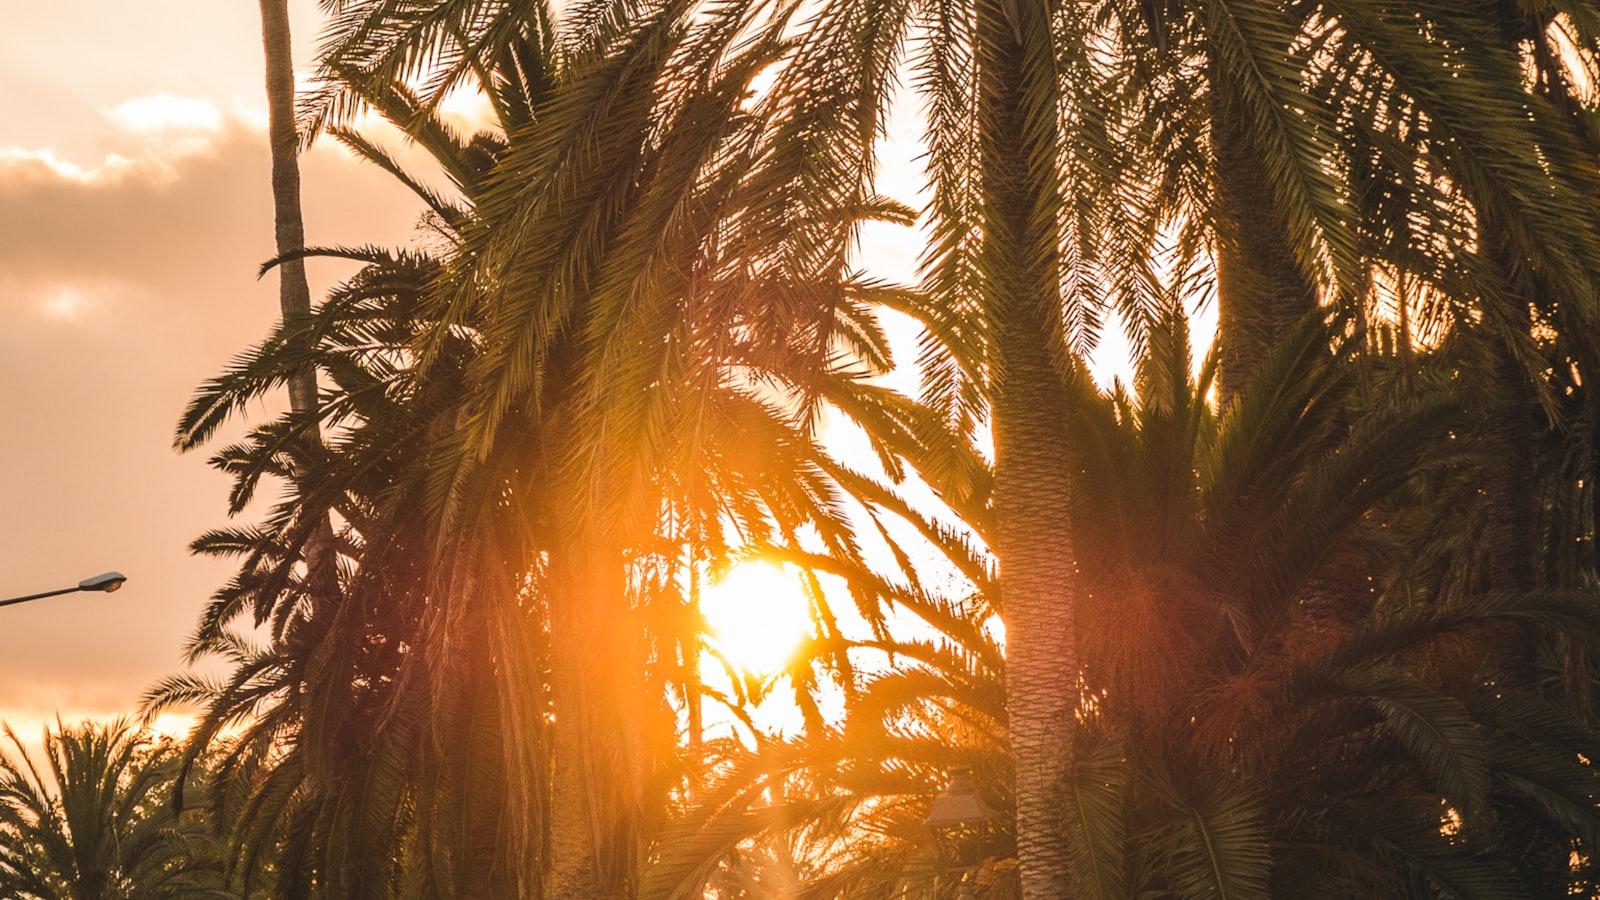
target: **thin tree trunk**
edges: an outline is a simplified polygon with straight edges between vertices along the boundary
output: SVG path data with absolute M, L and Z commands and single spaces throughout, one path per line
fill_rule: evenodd
M 997 352 L 994 396 L 996 550 L 1007 635 L 1007 702 L 1016 787 L 1016 834 L 1023 897 L 1029 900 L 1059 900 L 1071 896 L 1069 853 L 1060 815 L 1059 788 L 1070 768 L 1078 678 L 1074 622 L 1076 571 L 1068 517 L 1066 398 L 1057 357 L 1062 353 L 1056 217 L 1060 197 L 1055 172 L 1056 131 L 1053 70 L 1044 5 L 1010 0 L 981 0 L 977 7 L 981 170 L 984 213 L 983 275 Z
M 299 138 L 295 122 L 295 92 L 291 32 L 286 0 L 260 0 L 266 87 L 269 117 L 268 130 L 271 158 L 271 182 L 273 191 L 276 254 L 280 257 L 305 249 L 298 160 Z M 311 318 L 310 294 L 303 259 L 292 259 L 277 266 L 281 315 L 285 328 L 292 328 Z M 337 587 L 333 553 L 334 542 L 331 524 L 325 516 L 306 543 L 306 562 L 316 594 L 330 594 Z M 321 431 L 315 415 L 319 405 L 316 370 L 309 366 L 288 378 L 291 412 L 308 418 L 303 437 L 309 446 L 321 445 Z
M 1059 788 L 1070 768 L 1078 673 L 1074 616 L 1077 575 L 1067 513 L 1071 493 L 1063 460 L 1068 457 L 1061 412 L 1066 405 L 1041 334 L 1018 320 L 1000 329 L 998 339 L 1008 347 L 999 354 L 1008 371 L 994 402 L 996 473 L 994 499 L 1002 608 L 1007 629 L 1006 692 L 1012 751 L 1016 770 L 1016 828 L 1024 899 L 1039 900 L 1070 897 L 1067 842 L 1061 826 Z
M 1403 271 L 1398 274 L 1396 293 L 1398 313 L 1397 354 L 1400 367 L 1400 381 L 1403 389 L 1409 393 L 1412 387 L 1415 370 L 1414 349 L 1409 316 L 1410 298 L 1409 284 L 1410 276 Z
M 1276 344 L 1298 320 L 1317 305 L 1316 287 L 1294 255 L 1286 217 L 1276 199 L 1269 174 L 1225 84 L 1219 84 L 1214 76 L 1211 88 L 1211 140 L 1214 159 L 1216 203 L 1215 213 L 1219 359 L 1218 384 L 1221 401 L 1228 404 L 1246 388 Z
M 1486 460 L 1482 483 L 1487 519 L 1483 549 L 1488 587 L 1495 592 L 1522 593 L 1542 586 L 1536 559 L 1541 549 L 1537 446 L 1551 425 L 1540 409 L 1528 374 L 1513 352 L 1513 334 L 1519 339 L 1534 327 L 1529 302 L 1543 309 L 1551 309 L 1536 275 L 1519 264 L 1500 225 L 1487 217 L 1481 219 L 1489 260 L 1514 307 L 1502 314 L 1501 331 L 1490 330 L 1483 337 L 1488 343 L 1490 365 L 1480 398 L 1480 416 Z M 1554 839 L 1534 821 L 1508 815 L 1501 828 L 1504 842 L 1513 849 L 1518 871 L 1533 896 L 1566 896 L 1572 878 L 1569 842 Z M 1540 656 L 1545 639 L 1536 623 L 1526 622 L 1510 625 L 1504 632 L 1503 663 L 1509 679 L 1538 694 L 1546 688 Z
M 305 246 L 298 153 L 299 139 L 294 116 L 295 94 L 291 35 L 287 0 L 260 0 L 269 118 L 268 132 L 271 151 L 271 177 L 274 205 L 276 253 L 281 256 L 303 250 Z M 303 260 L 295 259 L 278 265 L 280 306 L 285 325 L 299 324 L 310 317 L 310 294 Z M 300 414 L 318 407 L 315 371 L 308 369 L 291 376 L 288 385 L 292 410 Z M 308 429 L 313 437 L 320 437 L 320 429 L 314 424 Z
M 1363 265 L 1358 288 L 1353 303 L 1356 316 L 1356 341 L 1360 351 L 1357 362 L 1360 385 L 1364 396 L 1370 396 L 1372 389 L 1372 360 L 1373 338 L 1370 330 L 1369 309 L 1369 294 L 1373 281 L 1373 274 L 1370 266 Z
M 551 604 L 551 658 L 552 698 L 554 708 L 549 860 L 550 868 L 547 897 L 597 900 L 604 897 L 597 848 L 600 825 L 594 803 L 594 749 L 586 737 L 595 724 L 590 714 L 596 685 L 586 682 L 586 673 L 592 670 L 591 654 L 597 651 L 592 608 L 595 603 L 580 564 L 557 576 Z
M 1490 589 L 1518 593 L 1542 586 L 1536 556 L 1540 550 L 1541 511 L 1536 494 L 1539 470 L 1537 445 L 1553 423 L 1540 410 L 1533 383 L 1514 352 L 1513 339 L 1519 343 L 1533 328 L 1532 306 L 1547 314 L 1558 308 L 1538 273 L 1520 255 L 1504 224 L 1479 207 L 1477 221 L 1485 255 L 1511 306 L 1487 317 L 1490 366 L 1481 415 L 1488 461 L 1482 483 L 1488 516 L 1484 550 Z M 1514 861 L 1518 876 L 1533 897 L 1569 896 L 1573 882 L 1570 841 L 1554 839 L 1534 818 L 1510 812 L 1496 829 Z M 1541 693 L 1545 688 L 1540 656 L 1544 638 L 1532 623 L 1521 623 L 1507 630 L 1503 661 L 1510 679 Z M 1536 58 L 1553 11 L 1536 10 L 1512 0 L 1499 3 L 1506 44 L 1522 54 L 1523 42 L 1531 42 Z M 1536 92 L 1550 86 L 1535 84 Z

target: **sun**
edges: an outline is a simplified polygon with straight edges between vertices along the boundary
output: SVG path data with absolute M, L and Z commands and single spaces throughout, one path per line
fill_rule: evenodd
M 770 675 L 782 670 L 811 631 L 811 604 L 800 576 L 794 569 L 769 562 L 751 561 L 735 565 L 708 587 L 701 597 L 701 612 L 707 624 L 709 642 L 734 665 L 755 675 Z

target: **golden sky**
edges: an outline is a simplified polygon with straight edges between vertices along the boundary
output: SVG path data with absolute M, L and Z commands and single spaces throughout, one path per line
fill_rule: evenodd
M 246 0 L 53 0 L 49 3 L 0 0 L 0 421 L 0 598 L 51 589 L 112 568 L 131 578 L 119 594 L 78 594 L 0 610 L 0 717 L 29 733 L 58 709 L 66 717 L 114 715 L 131 709 L 150 681 L 174 669 L 198 608 L 227 574 L 226 566 L 188 556 L 185 544 L 203 530 L 223 523 L 226 481 L 198 455 L 180 456 L 170 449 L 172 425 L 194 386 L 270 327 L 277 306 L 274 284 L 255 280 L 255 267 L 271 254 L 272 240 L 256 5 Z M 318 149 L 305 160 L 307 227 L 316 242 L 404 240 L 416 219 L 411 197 L 332 149 Z M 309 56 L 316 0 L 294 2 L 301 60 Z M 312 277 L 324 286 L 340 270 L 313 262 Z
M 130 582 L 116 595 L 81 594 L 0 610 L 0 717 L 31 733 L 48 717 L 114 716 L 132 709 L 146 685 L 175 668 L 197 610 L 228 574 L 227 565 L 189 557 L 185 545 L 201 531 L 224 523 L 226 480 L 205 465 L 203 454 L 180 457 L 170 449 L 171 429 L 194 387 L 268 329 L 276 313 L 275 282 L 255 280 L 256 266 L 273 252 L 256 4 L 245 0 L 53 0 L 49 3 L 0 0 L 0 419 L 0 598 L 50 589 L 108 569 L 122 570 Z M 322 145 L 302 160 L 308 237 L 313 244 L 403 242 L 412 232 L 418 210 L 410 195 L 333 147 Z M 902 103 L 881 153 L 882 192 L 916 205 L 922 179 L 914 109 Z M 887 278 L 913 278 L 920 239 L 914 230 L 872 225 L 863 236 L 859 262 Z M 291 2 L 300 70 L 309 64 L 318 18 L 315 0 Z M 314 294 L 342 272 L 338 264 L 312 262 Z M 1121 369 L 1119 347 L 1110 347 L 1097 367 Z M 913 335 L 896 327 L 897 349 L 913 350 Z M 893 376 L 897 386 L 914 391 L 915 376 L 908 371 Z

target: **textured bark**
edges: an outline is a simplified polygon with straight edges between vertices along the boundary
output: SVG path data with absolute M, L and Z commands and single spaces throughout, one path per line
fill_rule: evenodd
M 1008 371 L 995 403 L 996 478 L 995 483 L 996 543 L 1007 643 L 1006 689 L 1012 751 L 1016 768 L 1017 839 L 1024 897 L 1033 900 L 1070 897 L 1068 846 L 1060 819 L 1059 789 L 1070 767 L 1077 688 L 1077 653 L 1073 615 L 1077 581 L 1074 552 L 1066 515 L 1071 492 L 1063 462 L 1067 454 L 1056 377 L 1038 333 L 1020 322 L 1000 331 L 1009 348 L 1001 354 Z
M 1225 85 L 1213 78 L 1211 93 L 1211 139 L 1214 162 L 1216 201 L 1215 210 L 1219 361 L 1218 386 L 1223 403 L 1231 402 L 1250 382 L 1276 343 L 1298 320 L 1317 305 L 1316 286 L 1294 255 L 1286 217 L 1274 194 L 1270 176 Z
M 1488 460 L 1483 481 L 1487 517 L 1485 560 L 1488 585 L 1493 591 L 1522 592 L 1542 586 L 1536 559 L 1541 543 L 1539 530 L 1543 513 L 1538 504 L 1538 443 L 1551 424 L 1540 408 L 1527 372 L 1514 355 L 1510 335 L 1522 336 L 1532 331 L 1531 305 L 1550 315 L 1561 308 L 1541 278 L 1518 253 L 1505 225 L 1480 206 L 1477 216 L 1487 259 L 1512 304 L 1489 321 L 1499 320 L 1487 335 L 1491 363 L 1481 416 Z M 1538 819 L 1513 810 L 1504 812 L 1496 830 L 1530 896 L 1558 897 L 1572 894 L 1571 842 L 1554 836 Z M 1510 678 L 1539 693 L 1546 688 L 1540 663 L 1543 634 L 1535 623 L 1521 623 L 1505 630 L 1504 665 Z M 1542 68 L 1540 57 L 1553 12 L 1510 0 L 1499 3 L 1505 45 L 1522 54 L 1525 42 L 1534 49 L 1535 73 Z M 1559 108 L 1561 103 L 1550 91 L 1556 85 L 1540 78 L 1534 88 Z
M 1028 900 L 1058 900 L 1071 896 L 1069 853 L 1060 815 L 1059 790 L 1070 767 L 1077 688 L 1077 665 L 1073 616 L 1076 576 L 1068 516 L 1069 487 L 1064 416 L 1066 402 L 1056 357 L 1062 352 L 1055 214 L 1059 198 L 1054 168 L 1055 125 L 1053 104 L 1027 104 L 1025 94 L 1051 96 L 1050 47 L 1024 46 L 1024 36 L 1047 35 L 1043 5 L 987 0 L 978 4 L 980 144 L 984 217 L 983 274 L 995 342 L 996 366 L 994 393 L 996 551 L 1007 639 L 1007 703 L 1016 780 L 1016 831 L 1022 894 Z
M 1490 364 L 1487 383 L 1481 393 L 1480 417 L 1486 462 L 1482 484 L 1487 520 L 1483 550 L 1488 589 L 1518 594 L 1542 587 L 1537 559 L 1541 548 L 1537 445 L 1550 425 L 1538 403 L 1523 367 L 1518 363 L 1505 334 L 1488 334 Z M 1501 823 L 1502 840 L 1511 847 L 1521 879 L 1530 886 L 1532 896 L 1565 897 L 1571 879 L 1569 842 L 1554 838 L 1534 820 L 1510 814 Z M 1546 683 L 1540 655 L 1547 639 L 1538 623 L 1522 622 L 1503 628 L 1502 662 L 1509 678 L 1538 694 L 1545 692 Z M 1537 278 L 1517 279 L 1511 274 L 1517 270 L 1497 227 L 1488 226 L 1491 262 L 1513 297 L 1540 295 Z M 1532 328 L 1531 318 L 1522 302 L 1502 327 L 1524 332 Z
M 1506 307 L 1487 315 L 1483 337 L 1487 341 L 1490 366 L 1479 403 L 1489 462 L 1483 486 L 1489 519 L 1485 562 L 1490 590 L 1523 591 L 1533 589 L 1535 544 L 1534 462 L 1533 449 L 1542 419 L 1528 377 L 1513 352 L 1513 338 L 1530 334 L 1533 324 L 1530 303 L 1549 312 L 1553 307 L 1536 273 L 1520 257 L 1505 221 L 1498 220 L 1489 209 L 1479 206 L 1477 212 L 1485 259 L 1497 282 Z M 1543 28 L 1550 23 L 1546 13 L 1536 20 L 1524 15 L 1522 5 L 1514 0 L 1501 0 L 1502 40 L 1519 50 L 1524 41 L 1541 44 Z M 1533 678 L 1535 628 L 1521 627 L 1522 637 L 1512 651 L 1512 664 L 1526 677 Z
M 271 152 L 271 179 L 274 207 L 276 253 L 280 256 L 303 250 L 305 245 L 298 152 L 299 138 L 294 119 L 295 94 L 291 34 L 286 0 L 260 0 L 269 119 L 268 129 Z M 296 259 L 278 266 L 281 315 L 286 324 L 298 323 L 310 317 L 310 294 L 303 261 Z M 288 385 L 292 409 L 297 412 L 313 410 L 318 406 L 315 372 L 308 369 L 290 378 Z
M 271 179 L 274 207 L 276 253 L 279 257 L 305 249 L 298 156 L 299 137 L 294 118 L 295 93 L 291 33 L 286 0 L 260 0 L 265 76 L 269 118 L 268 131 L 271 155 Z M 278 265 L 280 309 L 285 326 L 292 326 L 310 318 L 310 294 L 303 260 L 295 259 Z M 337 588 L 332 525 L 325 516 L 306 543 L 306 563 L 318 595 L 331 595 Z M 291 410 L 298 414 L 313 414 L 319 405 L 315 368 L 307 367 L 288 378 Z M 304 439 L 311 445 L 321 444 L 321 429 L 314 419 L 305 428 Z

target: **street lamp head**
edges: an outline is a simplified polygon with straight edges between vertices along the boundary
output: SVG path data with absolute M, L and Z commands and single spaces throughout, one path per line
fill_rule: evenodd
M 122 573 L 111 571 L 79 581 L 78 589 L 84 591 L 114 592 L 120 588 L 127 579 Z
M 983 825 L 996 817 L 997 813 L 983 798 L 970 768 L 962 767 L 952 771 L 949 784 L 932 802 L 926 821 L 927 825 L 937 830 L 970 828 Z

